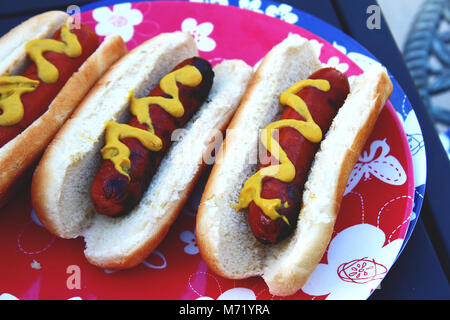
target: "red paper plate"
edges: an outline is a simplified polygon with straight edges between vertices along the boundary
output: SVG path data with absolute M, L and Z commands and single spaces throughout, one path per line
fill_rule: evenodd
M 233 280 L 223 279 L 210 271 L 200 257 L 195 237 L 196 209 L 209 172 L 205 172 L 188 202 L 163 242 L 143 263 L 133 269 L 114 272 L 97 268 L 87 262 L 83 254 L 84 244 L 83 239 L 67 240 L 57 239 L 45 230 L 36 217 L 31 207 L 28 181 L 24 186 L 23 191 L 0 211 L 0 240 L 2 244 L 0 270 L 0 297 L 24 299 L 206 299 L 281 299 L 270 294 L 262 279 Z M 391 104 L 387 103 L 380 116 L 359 160 L 351 174 L 331 242 L 321 262 L 305 286 L 294 295 L 282 299 L 366 299 L 386 275 L 399 253 L 408 228 L 414 201 L 414 175 L 410 148 L 401 122 Z M 292 23 L 295 14 L 287 8 L 275 5 L 272 9 L 284 14 L 284 21 L 260 13 L 231 6 L 227 6 L 182 2 L 138 2 L 97 8 L 81 13 L 81 22 L 90 25 L 101 36 L 114 32 L 121 34 L 130 49 L 158 33 L 182 30 L 193 34 L 202 56 L 214 64 L 225 59 L 239 58 L 254 66 L 275 45 L 293 32 L 310 40 L 322 62 L 343 71 L 347 76 L 358 75 L 363 71 L 336 45 L 332 45 L 316 35 Z

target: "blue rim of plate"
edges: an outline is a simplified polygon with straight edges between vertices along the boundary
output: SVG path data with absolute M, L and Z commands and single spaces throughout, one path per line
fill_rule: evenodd
M 350 59 L 356 56 L 382 63 L 364 47 L 355 40 L 340 30 L 324 21 L 314 16 L 282 2 L 278 2 L 267 0 L 243 1 L 245 0 L 175 0 L 178 2 L 186 2 L 207 3 L 234 6 L 246 10 L 250 10 L 260 12 L 298 26 L 311 32 L 317 35 L 348 55 Z M 402 124 L 408 141 L 413 161 L 414 181 L 414 202 L 409 224 L 408 229 L 397 257 L 400 255 L 409 239 L 418 220 L 424 197 L 426 182 L 426 163 L 425 148 L 422 131 L 416 115 L 406 95 L 398 83 L 389 71 L 388 72 L 393 84 L 393 92 L 389 100 L 397 113 Z M 130 1 L 116 0 L 102 0 L 81 6 L 81 11 L 88 11 L 103 6 L 107 6 Z M 267 9 L 274 6 L 278 7 L 283 6 L 283 13 L 287 15 L 273 15 L 268 13 Z M 134 0 L 133 2 L 145 2 L 150 0 Z M 356 61 L 353 61 L 363 69 L 363 66 Z M 295 21 L 294 14 L 297 18 Z

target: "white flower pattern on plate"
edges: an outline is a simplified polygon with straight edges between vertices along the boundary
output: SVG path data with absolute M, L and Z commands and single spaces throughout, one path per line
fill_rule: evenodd
M 397 239 L 384 246 L 386 238 L 385 234 L 381 229 L 369 224 L 359 224 L 350 227 L 342 231 L 334 237 L 330 244 L 327 255 L 328 264 L 319 264 L 302 289 L 305 293 L 315 296 L 328 295 L 326 299 L 332 300 L 351 299 L 361 299 L 361 297 L 368 297 L 373 290 L 377 288 L 382 279 L 389 269 L 394 261 L 400 249 L 403 239 Z M 365 239 L 363 242 L 357 239 Z
M 101 7 L 93 10 L 92 17 L 99 23 L 95 26 L 95 30 L 98 35 L 105 36 L 111 34 L 119 34 L 125 42 L 127 42 L 132 39 L 134 32 L 134 26 L 139 25 L 143 20 L 143 14 L 137 9 L 131 9 L 131 3 L 122 3 L 120 4 L 114 5 L 112 11 L 107 7 Z
M 213 24 L 209 22 L 206 22 L 198 24 L 196 19 L 192 18 L 187 18 L 182 22 L 181 29 L 183 31 L 192 34 L 199 50 L 207 52 L 214 50 L 216 46 L 216 42 L 211 38 L 209 36 L 212 32 L 214 28 Z
M 260 8 L 262 3 L 260 0 L 239 0 L 239 6 L 240 8 L 250 10 L 255 12 L 264 13 L 262 9 Z
M 20 299 L 11 294 L 7 293 L 3 293 L 1 294 L 0 295 L 0 300 L 18 300 Z M 81 297 L 75 296 L 71 298 L 66 299 L 69 300 L 82 300 Z
M 158 250 L 154 250 L 151 254 L 151 255 L 155 255 L 159 257 L 160 258 L 162 263 L 158 265 L 151 263 L 147 261 L 148 258 L 141 263 L 147 267 L 154 269 L 163 269 L 167 267 L 167 261 L 163 253 Z
M 188 230 L 184 231 L 180 234 L 180 239 L 187 244 L 184 248 L 184 252 L 190 255 L 194 255 L 199 253 L 199 248 L 198 250 L 196 238 L 194 233 Z
M 403 185 L 406 181 L 407 177 L 406 173 L 401 164 L 394 156 L 389 155 L 390 147 L 387 143 L 386 138 L 383 140 L 375 140 L 370 145 L 370 152 L 363 151 L 353 169 L 348 180 L 344 196 L 353 190 L 353 189 L 360 181 L 364 176 L 364 180 L 369 180 L 372 175 L 385 183 L 393 185 Z
M 277 17 L 284 21 L 289 23 L 294 24 L 298 21 L 298 17 L 295 13 L 291 12 L 293 8 L 292 6 L 285 4 L 281 4 L 278 6 L 272 4 L 267 7 L 265 11 L 265 14 L 273 17 Z
M 327 66 L 332 67 L 338 70 L 343 73 L 344 73 L 349 69 L 349 65 L 346 63 L 341 63 L 338 56 L 334 56 L 328 59 Z
M 412 155 L 413 161 L 417 166 L 421 165 L 426 166 L 426 154 L 424 141 L 419 122 L 413 110 L 410 110 L 407 115 L 398 113 L 399 118 L 402 123 L 406 133 L 409 145 Z M 422 170 L 414 170 L 414 183 L 415 187 L 425 184 L 426 180 L 426 171 Z M 404 98 L 404 104 L 406 101 L 406 95 Z
M 321 54 L 321 50 L 324 44 L 319 42 L 318 40 L 314 39 L 310 39 L 309 42 L 310 43 L 317 58 L 319 59 Z
M 343 53 L 344 54 L 345 54 L 362 69 L 365 71 L 369 69 L 373 64 L 378 64 L 378 62 L 367 56 L 357 52 L 347 52 L 347 50 L 344 46 L 340 45 L 335 41 L 334 40 L 333 45 L 333 46 Z
M 189 0 L 190 2 L 203 3 L 208 3 L 215 4 L 226 5 L 230 4 L 228 2 L 228 0 Z
M 236 287 L 228 290 L 221 294 L 217 299 L 218 300 L 256 300 L 256 298 L 255 293 L 251 290 L 247 288 Z M 200 297 L 196 300 L 214 300 L 213 298 L 204 296 L 205 297 Z

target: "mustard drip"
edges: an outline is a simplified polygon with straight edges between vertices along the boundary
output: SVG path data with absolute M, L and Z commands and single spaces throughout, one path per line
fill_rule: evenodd
M 296 93 L 306 87 L 314 87 L 322 91 L 330 91 L 330 85 L 327 80 L 319 79 L 307 79 L 295 83 L 280 95 L 280 104 L 289 106 L 299 113 L 306 120 L 285 119 L 274 122 L 268 125 L 261 133 L 260 139 L 265 148 L 269 151 L 272 156 L 278 160 L 279 164 L 269 166 L 262 168 L 253 175 L 246 181 L 240 194 L 236 210 L 247 208 L 251 201 L 254 201 L 257 206 L 260 207 L 264 214 L 273 220 L 281 218 L 289 225 L 289 222 L 286 217 L 279 214 L 277 210 L 283 207 L 288 208 L 288 203 L 281 204 L 281 199 L 265 199 L 260 196 L 262 185 L 262 181 L 264 177 L 272 177 L 287 183 L 291 182 L 295 176 L 295 167 L 289 159 L 284 151 L 273 137 L 273 131 L 285 127 L 291 127 L 295 129 L 300 133 L 308 140 L 314 143 L 319 143 L 322 139 L 322 132 L 320 128 L 314 121 L 305 102 Z
M 184 108 L 180 100 L 177 82 L 183 85 L 193 87 L 198 86 L 202 80 L 202 76 L 199 70 L 195 67 L 191 65 L 187 65 L 166 75 L 160 82 L 160 86 L 163 92 L 171 96 L 171 98 L 167 98 L 156 96 L 152 96 L 140 98 L 135 98 L 130 91 L 130 110 L 140 123 L 148 126 L 147 130 L 140 129 L 126 124 L 120 124 L 115 121 L 109 121 L 106 126 L 105 145 L 101 150 L 103 158 L 111 160 L 114 164 L 116 170 L 130 179 L 128 172 L 131 166 L 129 158 L 130 154 L 129 148 L 119 140 L 129 137 L 136 138 L 148 149 L 152 151 L 159 151 L 162 147 L 162 141 L 155 133 L 150 116 L 149 109 L 149 104 L 156 104 L 160 106 L 171 115 L 177 118 L 184 116 Z
M 35 39 L 27 42 L 25 49 L 31 60 L 36 64 L 39 78 L 46 83 L 53 83 L 57 82 L 59 75 L 58 69 L 42 56 L 44 52 L 49 51 L 60 53 L 64 53 L 71 58 L 75 58 L 81 55 L 82 51 L 82 47 L 78 40 L 76 35 L 70 31 L 68 24 L 66 22 L 61 29 L 61 41 L 53 39 Z
M 39 81 L 35 80 L 32 80 L 22 76 L 2 76 L 0 79 L 0 109 L 2 112 L 0 116 L 0 126 L 11 126 L 20 122 L 24 114 L 24 110 L 21 98 L 22 94 L 33 91 L 37 88 Z

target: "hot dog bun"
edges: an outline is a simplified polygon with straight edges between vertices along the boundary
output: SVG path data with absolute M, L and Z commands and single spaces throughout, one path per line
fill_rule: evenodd
M 197 215 L 197 242 L 202 256 L 211 270 L 224 277 L 234 279 L 262 276 L 272 294 L 283 296 L 294 294 L 303 286 L 320 261 L 330 240 L 347 180 L 372 129 L 380 112 L 392 91 L 392 84 L 384 68 L 378 65 L 367 71 L 353 83 L 351 93 L 335 118 L 316 155 L 303 194 L 303 204 L 294 233 L 282 242 L 274 245 L 263 245 L 252 235 L 245 210 L 236 211 L 234 207 L 238 202 L 239 193 L 248 177 L 256 171 L 256 163 L 249 161 L 256 152 L 258 141 L 258 132 L 276 119 L 280 112 L 279 95 L 293 83 L 306 78 L 321 66 L 308 42 L 297 36 L 290 36 L 267 54 L 254 76 L 229 128 L 235 129 L 235 134 L 226 138 L 218 155 L 205 189 Z
M 171 69 L 180 62 L 198 54 L 196 43 L 188 33 L 175 32 L 160 34 L 135 48 L 111 68 L 94 87 L 70 119 L 59 132 L 45 153 L 35 172 L 32 183 L 32 204 L 41 222 L 55 235 L 66 238 L 84 237 L 86 244 L 85 254 L 89 262 L 100 267 L 116 269 L 133 267 L 145 259 L 162 240 L 187 199 L 204 165 L 203 156 L 210 149 L 216 130 L 225 128 L 238 105 L 252 75 L 252 69 L 241 60 L 225 61 L 214 67 L 215 76 L 212 89 L 207 101 L 188 123 L 182 139 L 174 143 L 159 167 L 140 203 L 124 217 L 109 217 L 96 213 L 89 197 L 90 186 L 101 161 L 100 149 L 104 143 L 104 129 L 106 120 L 116 119 L 121 123 L 129 118 L 129 91 L 133 89 L 136 97 L 146 96 Z
M 119 35 L 109 35 L 97 49 L 69 79 L 50 104 L 47 111 L 17 136 L 0 148 L 0 205 L 5 204 L 12 192 L 15 184 L 28 168 L 36 161 L 55 134 L 89 90 L 106 70 L 117 60 L 127 52 L 125 44 Z M 24 67 L 29 63 L 24 48 L 27 41 L 38 38 L 47 38 L 52 36 L 55 31 L 72 18 L 65 13 L 58 11 L 51 11 L 31 18 L 15 28 L 0 39 L 0 46 L 2 54 L 6 53 L 7 57 L 0 59 L 0 76 L 7 75 L 17 75 L 23 72 Z

